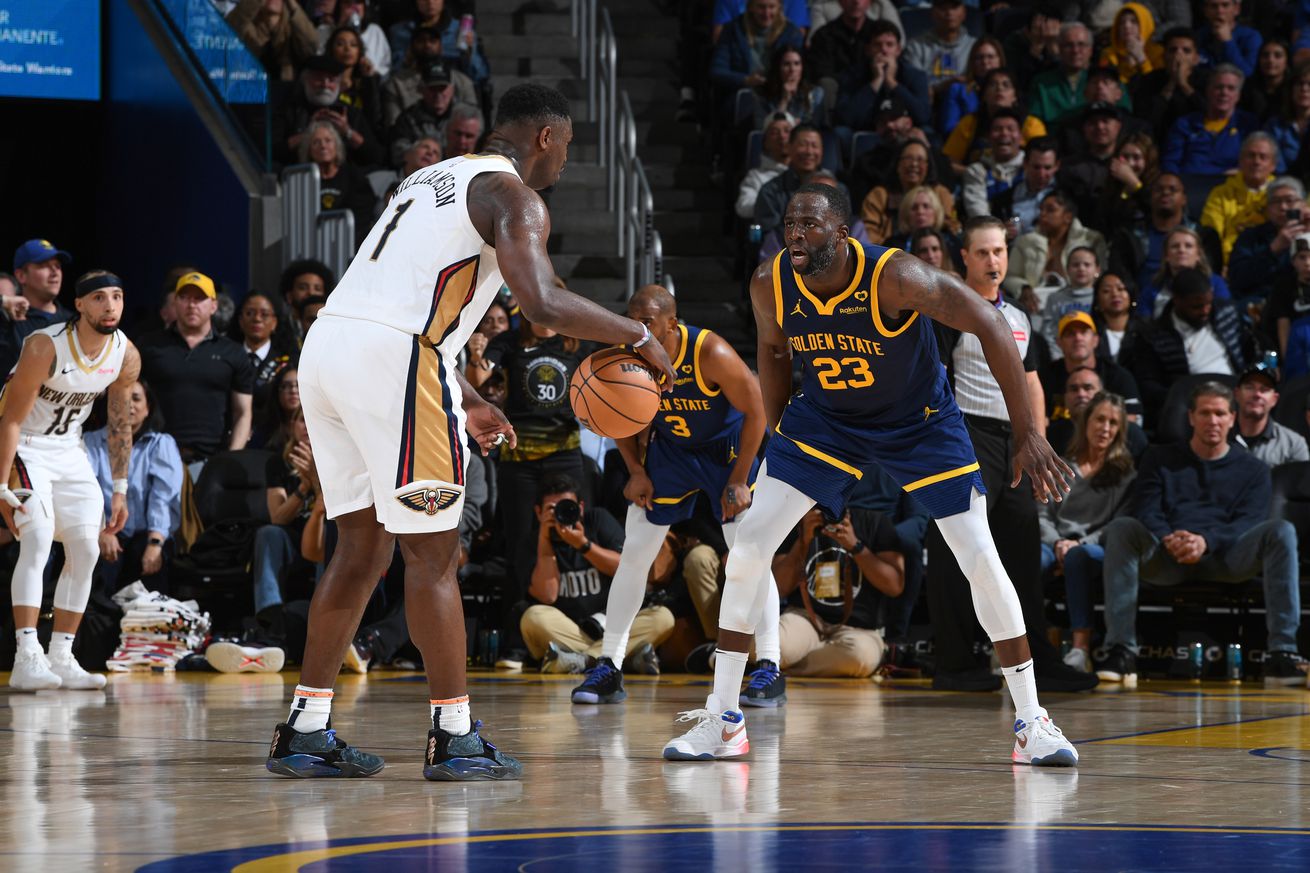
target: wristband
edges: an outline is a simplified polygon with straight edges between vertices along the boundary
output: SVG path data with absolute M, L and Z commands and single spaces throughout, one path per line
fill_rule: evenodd
M 866 546 L 862 541 L 858 541 L 852 548 L 847 551 L 852 556 L 858 555 L 866 550 Z
M 652 340 L 653 336 L 646 325 L 642 323 L 643 331 L 643 337 L 631 346 L 634 351 L 644 346 Z
M 113 479 L 112 492 L 116 495 L 126 495 L 128 492 L 128 480 L 124 478 Z
M 6 483 L 5 485 L 0 485 L 0 500 L 2 500 L 14 509 L 18 509 L 22 507 L 22 502 Z
M 593 545 L 592 541 L 586 539 L 582 545 L 578 549 L 579 553 L 584 555 L 588 553 L 591 549 Z

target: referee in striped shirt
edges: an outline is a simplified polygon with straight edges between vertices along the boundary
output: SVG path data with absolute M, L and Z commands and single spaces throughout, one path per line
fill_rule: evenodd
M 1031 481 L 1026 477 L 1013 489 L 1013 433 L 1004 398 L 976 336 L 937 325 L 937 338 L 941 354 L 980 463 L 991 531 L 1003 564 L 1018 593 L 1032 653 L 1039 691 L 1077 691 L 1097 685 L 1096 675 L 1067 668 L 1047 639 L 1040 568 L 1040 537 Z M 936 659 L 933 687 L 948 690 L 996 690 L 1002 682 L 974 652 L 974 642 L 984 638 L 974 612 L 970 586 L 935 525 L 929 531 L 928 595 L 933 627 Z M 995 217 L 981 216 L 970 219 L 963 230 L 963 254 L 966 270 L 965 283 L 996 306 L 1011 327 L 1026 373 L 1033 416 L 1044 434 L 1046 418 L 1044 393 L 1038 375 L 1030 322 L 1022 310 L 1005 300 L 1000 287 L 1009 267 L 1004 223 Z

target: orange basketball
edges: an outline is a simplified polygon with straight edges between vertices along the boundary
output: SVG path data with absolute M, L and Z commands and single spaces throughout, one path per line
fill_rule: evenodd
M 582 362 L 572 376 L 569 391 L 570 402 L 575 415 L 587 427 L 601 436 L 616 438 L 632 436 L 650 423 L 659 407 L 660 391 L 656 376 L 643 359 L 621 348 L 609 348 L 594 353 Z

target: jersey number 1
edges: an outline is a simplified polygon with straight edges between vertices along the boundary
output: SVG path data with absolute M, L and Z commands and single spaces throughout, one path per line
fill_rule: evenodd
M 370 257 L 370 261 L 376 261 L 379 257 L 390 236 L 397 226 L 402 216 L 410 207 L 414 201 L 412 198 L 398 205 L 392 219 L 385 228 L 384 232 Z

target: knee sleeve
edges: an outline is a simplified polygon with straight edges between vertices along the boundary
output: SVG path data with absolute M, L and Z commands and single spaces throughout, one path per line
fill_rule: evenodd
M 976 614 L 981 625 L 993 642 L 1024 636 L 1025 627 L 1017 594 L 1000 559 L 987 522 L 985 498 L 975 491 L 968 511 L 937 520 L 938 527 L 970 585 Z
M 722 629 L 749 634 L 753 633 L 762 613 L 766 594 L 763 582 L 768 566 L 757 543 L 740 541 L 730 549 L 723 595 L 721 600 L 719 625 Z
M 54 533 L 53 522 L 47 519 L 28 521 L 21 529 L 20 553 L 11 582 L 12 603 L 16 607 L 32 607 L 39 608 L 42 604 L 44 584 L 44 571 L 49 559 Z
M 55 591 L 54 604 L 56 608 L 75 613 L 83 613 L 89 600 L 94 572 L 99 556 L 98 530 L 93 527 L 83 527 L 67 533 L 64 540 L 65 563 Z

